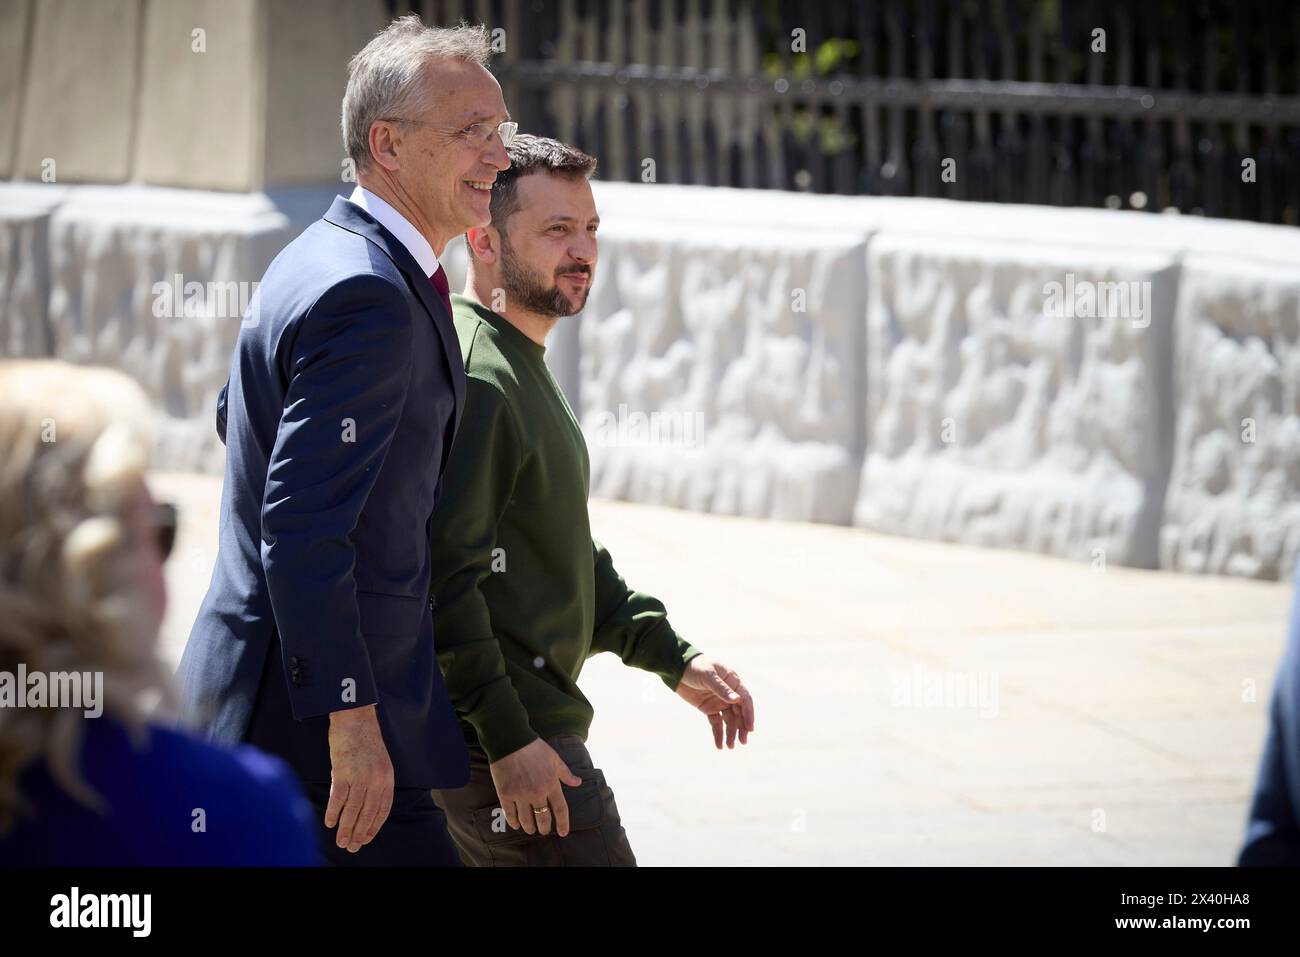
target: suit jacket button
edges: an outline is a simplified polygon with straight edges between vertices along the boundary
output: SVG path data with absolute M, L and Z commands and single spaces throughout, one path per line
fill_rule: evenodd
M 299 658 L 295 656 L 291 656 L 289 659 L 290 666 L 296 669 L 299 664 Z

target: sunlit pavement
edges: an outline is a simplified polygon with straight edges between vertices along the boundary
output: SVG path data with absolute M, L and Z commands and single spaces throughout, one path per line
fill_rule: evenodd
M 746 747 L 718 753 L 706 720 L 650 675 L 626 669 L 612 654 L 593 658 L 580 681 L 597 712 L 588 745 L 614 791 L 640 864 L 1225 865 L 1232 863 L 1242 834 L 1291 595 L 1290 585 L 1109 568 L 1025 554 L 907 540 L 852 529 L 728 518 L 611 502 L 592 502 L 593 529 L 630 585 L 662 598 L 678 631 L 703 650 L 739 671 L 757 701 L 757 730 Z M 157 472 L 150 481 L 156 497 L 179 504 L 182 528 L 168 571 L 171 604 L 164 628 L 164 654 L 178 660 L 215 559 L 220 478 Z

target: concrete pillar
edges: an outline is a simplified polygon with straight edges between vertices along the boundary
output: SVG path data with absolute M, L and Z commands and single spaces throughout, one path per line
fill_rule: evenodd
M 32 18 L 32 0 L 0 0 L 0 178 L 13 177 L 18 135 L 18 126 L 22 84 L 28 53 L 28 33 Z
M 41 0 L 0 0 L 0 132 L 17 147 L 0 153 L 1 173 L 44 182 L 146 183 L 191 188 L 246 191 L 341 181 L 343 153 L 338 119 L 348 60 L 386 21 L 382 0 Z
M 44 0 L 33 5 L 28 58 L 22 84 L 17 156 L 14 167 L 19 177 L 46 182 L 121 182 L 130 178 L 134 117 L 133 102 L 138 85 L 139 37 L 143 5 L 141 0 Z

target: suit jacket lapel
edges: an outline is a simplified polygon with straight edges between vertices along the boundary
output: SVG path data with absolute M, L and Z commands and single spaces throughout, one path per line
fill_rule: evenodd
M 429 279 L 403 244 L 367 212 L 340 195 L 335 198 L 324 219 L 332 224 L 363 236 L 384 251 L 393 262 L 404 272 L 429 316 L 442 342 L 444 356 L 453 387 L 455 403 L 453 426 L 444 446 L 443 465 L 446 465 L 448 447 L 460 425 L 465 399 L 465 381 L 464 368 L 453 320 Z

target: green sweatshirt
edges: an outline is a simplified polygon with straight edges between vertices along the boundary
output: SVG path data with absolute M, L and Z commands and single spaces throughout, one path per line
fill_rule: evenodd
M 588 512 L 589 458 L 583 435 L 572 410 L 544 362 L 544 350 L 500 316 L 463 296 L 453 295 L 453 312 L 467 377 L 466 406 L 444 478 L 443 493 L 431 525 L 435 642 L 448 689 L 471 743 L 476 740 L 493 762 L 536 740 L 561 734 L 587 735 L 594 710 L 576 684 L 585 660 L 600 651 L 615 652 L 625 664 L 657 674 L 674 690 L 690 658 L 700 654 L 674 632 L 658 599 L 630 590 L 614 568 L 609 553 L 592 539 Z

